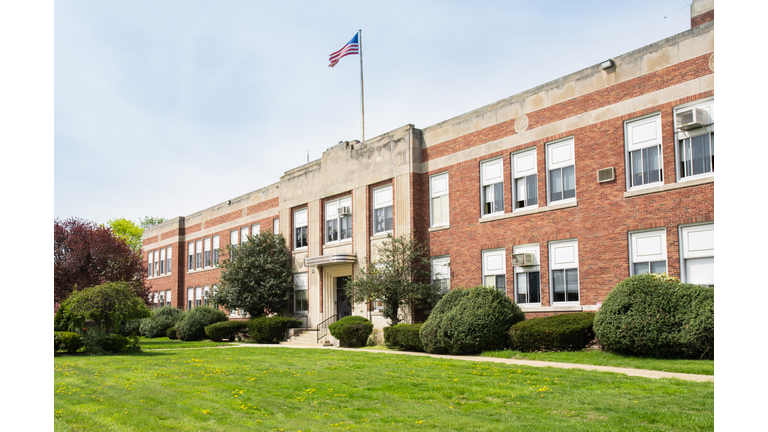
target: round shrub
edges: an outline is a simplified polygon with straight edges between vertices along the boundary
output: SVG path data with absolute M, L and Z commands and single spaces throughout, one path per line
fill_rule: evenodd
M 341 346 L 346 347 L 359 347 L 364 346 L 373 330 L 373 324 L 368 320 L 359 316 L 347 316 L 330 325 L 328 330 L 335 338 L 339 339 Z
M 419 333 L 424 323 L 419 323 L 415 324 L 400 324 L 393 326 L 383 328 L 385 344 L 388 348 L 397 349 L 397 348 L 409 351 L 423 351 L 423 346 L 420 338 Z
M 421 329 L 420 336 L 425 351 L 432 353 L 471 354 L 479 353 L 485 350 L 500 350 L 509 346 L 508 332 L 511 326 L 526 319 L 519 306 L 511 301 L 505 294 L 494 288 L 479 286 L 473 288 L 452 290 L 440 300 Z
M 169 339 L 174 340 L 178 339 L 178 338 L 175 326 L 170 328 L 166 331 L 166 335 Z
M 60 344 L 59 349 L 66 352 L 73 353 L 83 347 L 83 343 L 79 334 L 74 332 L 61 331 L 63 332 L 59 332 L 59 336 Z
M 206 306 L 198 306 L 193 309 L 183 314 L 181 319 L 176 324 L 177 337 L 184 341 L 190 341 L 206 339 L 205 327 L 212 324 L 229 320 L 225 312 Z
M 615 286 L 605 299 L 594 321 L 594 330 L 599 341 L 606 350 L 622 354 L 660 358 L 681 358 L 714 359 L 714 289 L 691 284 L 682 284 L 673 279 L 664 279 L 656 275 L 637 275 L 626 279 Z
M 111 334 L 104 345 L 104 349 L 113 353 L 120 353 L 125 352 L 130 345 L 131 344 L 128 338 L 122 335 L 118 334 Z
M 284 340 L 287 328 L 297 328 L 301 326 L 301 321 L 292 318 L 280 316 L 272 317 L 260 317 L 251 319 L 247 323 L 248 332 L 250 336 L 255 342 L 264 344 L 271 343 L 276 343 Z
M 205 327 L 205 333 L 211 340 L 219 342 L 225 339 L 230 341 L 234 341 L 237 335 L 247 330 L 248 324 L 244 321 L 225 321 L 223 322 L 219 322 Z
M 144 320 L 148 320 L 150 318 L 144 318 L 138 319 L 129 320 L 120 326 L 120 333 L 124 336 L 130 336 L 134 334 L 141 335 L 140 329 L 141 325 Z
M 169 306 L 164 306 L 153 311 L 151 316 L 148 318 L 143 320 L 140 325 L 140 332 L 142 336 L 149 338 L 165 337 L 168 329 L 174 326 L 182 314 L 182 310 Z
M 61 341 L 60 333 L 56 331 L 54 333 L 54 352 L 60 351 Z
M 525 352 L 544 351 L 577 351 L 586 348 L 595 338 L 593 322 L 596 313 L 588 312 L 578 312 L 531 319 L 514 324 L 510 331 L 511 348 Z

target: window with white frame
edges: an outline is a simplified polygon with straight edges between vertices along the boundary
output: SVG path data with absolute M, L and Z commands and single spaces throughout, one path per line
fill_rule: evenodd
M 547 144 L 547 151 L 548 189 L 548 203 L 553 203 L 561 201 L 573 200 L 576 196 L 575 185 L 575 166 L 574 143 L 573 137 L 565 140 Z
M 675 128 L 677 143 L 676 155 L 677 161 L 677 180 L 688 180 L 711 176 L 714 172 L 714 99 L 706 100 L 706 101 L 675 108 Z
M 211 266 L 211 238 L 207 236 L 204 240 L 204 267 L 208 268 L 209 267 Z
M 579 297 L 578 252 L 578 240 L 568 240 L 566 241 L 551 242 L 549 245 L 550 276 L 553 303 L 558 303 L 579 302 Z
M 431 226 L 444 226 L 449 225 L 449 182 L 448 173 L 442 173 L 430 177 L 430 216 Z
M 300 249 L 308 247 L 308 212 L 306 208 L 294 211 L 294 249 Z
M 166 249 L 166 274 L 170 274 L 171 272 L 171 267 L 172 256 L 171 258 L 172 252 L 172 248 L 173 247 L 169 246 Z
M 160 296 L 158 292 L 152 292 L 152 307 L 153 309 L 157 309 L 159 307 L 158 303 L 160 300 Z
M 304 313 L 308 311 L 308 282 L 307 273 L 295 273 L 294 276 L 295 287 L 294 292 L 294 312 L 299 313 Z
M 541 301 L 540 290 L 540 275 L 539 244 L 527 245 L 516 246 L 512 249 L 514 254 L 533 254 L 533 260 L 532 265 L 518 266 L 514 266 L 514 280 L 515 302 L 522 305 L 540 305 Z
M 203 251 L 202 244 L 202 240 L 196 240 L 195 244 L 196 248 L 195 261 L 195 268 L 197 269 L 201 269 L 202 267 L 202 255 Z
M 195 307 L 203 305 L 202 304 L 202 287 L 196 287 L 195 290 Z
M 154 276 L 153 269 L 153 251 L 152 253 L 151 251 L 147 253 L 147 265 L 148 277 L 152 277 Z
M 625 127 L 627 178 L 628 190 L 652 184 L 663 184 L 662 142 L 661 121 L 660 113 L 624 123 Z
M 352 211 L 351 196 L 329 201 L 325 203 L 325 242 L 326 244 L 348 239 L 352 238 Z
M 374 229 L 374 234 L 387 232 L 391 232 L 393 229 L 393 200 L 392 185 L 380 188 L 378 188 L 373 190 L 373 203 L 374 213 L 373 217 Z
M 631 275 L 645 274 L 652 273 L 659 274 L 667 272 L 666 232 L 664 228 L 658 230 L 634 232 L 630 233 L 631 271 Z
M 431 259 L 432 279 L 432 284 L 439 286 L 440 294 L 447 294 L 450 290 L 450 260 L 449 256 L 442 256 L 440 257 L 434 257 Z
M 514 183 L 512 190 L 513 194 L 514 210 L 533 208 L 538 207 L 537 169 L 536 156 L 536 150 L 534 149 L 512 154 L 512 174 Z
M 194 263 L 193 265 L 194 255 L 194 242 L 189 242 L 188 245 L 188 271 L 190 271 L 194 269 Z
M 245 244 L 243 243 L 247 242 L 247 238 L 249 234 L 249 227 L 247 226 L 240 228 L 240 244 Z
M 503 182 L 503 159 L 499 158 L 493 160 L 482 162 L 480 166 L 481 172 L 481 199 L 482 207 L 481 212 L 482 216 L 504 213 Z
M 210 291 L 210 287 L 208 286 L 203 286 L 202 297 L 203 300 L 202 304 L 209 307 L 212 306 Z
M 159 258 L 159 252 L 160 251 L 156 250 L 153 252 L 154 266 L 154 273 L 155 277 L 160 275 Z
M 218 286 L 217 284 L 213 284 L 211 288 L 211 301 L 212 307 L 217 308 L 219 306 L 215 299 L 215 295 L 217 294 L 218 290 Z
M 160 291 L 156 299 L 157 299 L 157 305 L 158 307 L 162 307 L 165 306 L 165 293 L 164 291 Z
M 682 263 L 682 278 L 683 282 L 714 287 L 714 223 L 703 224 L 688 226 L 684 226 L 680 228 L 680 242 L 682 251 L 681 255 Z
M 254 236 L 260 234 L 260 224 L 255 224 L 251 225 L 251 235 Z
M 191 310 L 194 306 L 194 288 L 188 288 L 187 291 L 187 310 Z
M 273 221 L 273 232 L 274 234 L 278 234 L 280 229 L 279 218 L 274 218 Z
M 219 262 L 219 258 L 220 244 L 219 235 L 216 235 L 212 237 L 213 258 L 213 266 L 218 266 Z
M 166 290 L 165 293 L 165 305 L 172 306 L 171 290 Z
M 165 260 L 166 262 L 165 255 L 165 249 L 163 248 L 164 249 L 160 249 L 159 254 L 160 252 L 159 271 L 159 275 L 161 275 L 165 274 Z
M 506 268 L 505 249 L 496 249 L 494 250 L 486 250 L 482 252 L 483 285 L 493 287 L 506 294 Z

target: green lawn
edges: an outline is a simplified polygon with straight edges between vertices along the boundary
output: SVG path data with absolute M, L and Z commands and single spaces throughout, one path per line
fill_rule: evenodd
M 493 357 L 571 363 L 632 368 L 661 371 L 706 375 L 714 375 L 714 360 L 678 360 L 656 359 L 620 355 L 596 350 L 569 352 L 551 352 L 529 353 L 517 351 L 504 350 L 483 352 L 480 356 Z
M 667 379 L 648 379 L 614 374 L 550 368 L 532 368 L 490 363 L 335 350 L 254 347 L 234 348 L 217 349 L 152 351 L 137 355 L 61 357 L 54 358 L 54 414 L 56 431 L 116 431 L 171 430 L 184 431 L 265 430 L 274 431 L 381 430 L 500 431 L 513 429 L 560 430 L 710 430 L 714 428 L 714 384 Z
M 177 339 L 173 340 L 166 337 L 158 338 L 149 338 L 139 337 L 139 344 L 142 350 L 168 349 L 175 348 L 191 348 L 214 347 L 232 345 L 227 342 L 215 342 L 210 340 L 196 341 L 182 341 Z

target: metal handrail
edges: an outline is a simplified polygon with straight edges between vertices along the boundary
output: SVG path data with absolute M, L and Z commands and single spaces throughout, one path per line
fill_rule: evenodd
M 299 315 L 295 315 L 294 313 L 293 319 L 298 320 L 302 322 L 302 326 L 298 329 L 304 330 L 308 330 L 309 328 L 309 319 L 308 315 L 301 314 Z
M 317 343 L 324 337 L 328 334 L 328 327 L 334 322 L 338 320 L 338 315 L 334 314 L 328 318 L 317 325 Z M 322 330 L 322 335 L 321 333 Z

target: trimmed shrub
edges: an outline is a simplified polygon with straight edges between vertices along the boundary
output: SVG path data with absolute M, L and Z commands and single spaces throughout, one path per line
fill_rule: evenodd
M 578 312 L 531 319 L 514 324 L 510 331 L 511 348 L 525 352 L 544 351 L 577 351 L 586 348 L 595 338 L 593 322 L 596 313 L 588 312 Z
M 452 290 L 440 300 L 421 329 L 420 336 L 424 350 L 431 353 L 472 354 L 488 350 L 500 350 L 509 347 L 508 332 L 512 325 L 526 319 L 519 306 L 511 301 L 505 294 L 494 288 L 482 286 Z
M 174 326 L 181 316 L 183 312 L 179 309 L 169 306 L 164 306 L 153 311 L 152 314 L 149 318 L 142 320 L 140 327 L 140 332 L 142 336 L 149 338 L 165 337 L 168 329 Z
M 83 343 L 85 352 L 95 355 L 101 355 L 106 354 L 110 347 L 111 341 L 108 335 L 103 334 L 100 330 L 89 328 L 82 332 L 81 336 Z
M 142 322 L 150 318 L 143 318 L 141 319 L 136 319 L 130 320 L 124 323 L 120 327 L 120 333 L 124 336 L 130 336 L 134 334 L 141 335 L 140 329 Z
M 59 333 L 59 338 L 60 342 L 59 349 L 60 349 L 69 353 L 73 353 L 83 347 L 83 343 L 81 337 L 78 333 L 72 332 L 63 331 Z
M 365 345 L 373 330 L 373 324 L 368 320 L 359 316 L 347 316 L 330 325 L 328 330 L 335 338 L 339 339 L 340 343 L 343 347 L 360 347 Z
M 60 333 L 56 331 L 54 333 L 54 352 L 55 352 L 59 351 L 61 344 L 61 340 Z
M 714 359 L 714 289 L 691 284 L 683 284 L 671 279 L 656 275 L 637 275 L 626 279 L 615 286 L 605 299 L 594 321 L 594 330 L 599 341 L 606 350 L 622 354 L 663 358 Z
M 184 341 L 192 341 L 206 339 L 205 327 L 212 324 L 229 320 L 225 312 L 206 306 L 198 306 L 193 309 L 183 314 L 180 320 L 176 324 L 177 337 Z
M 166 335 L 169 339 L 174 340 L 178 339 L 178 338 L 175 326 L 170 328 L 166 331 Z
M 237 335 L 242 332 L 247 331 L 248 323 L 244 321 L 224 321 L 206 326 L 204 330 L 206 334 L 211 340 L 219 342 L 225 339 L 230 341 L 234 341 Z
M 111 334 L 107 339 L 103 348 L 107 351 L 114 353 L 124 353 L 131 344 L 130 340 L 126 337 L 122 335 L 118 334 Z
M 423 346 L 419 334 L 422 327 L 423 323 L 419 323 L 415 324 L 400 324 L 393 326 L 383 328 L 385 344 L 388 348 L 397 349 L 397 348 L 409 351 L 424 351 Z
M 301 321 L 292 318 L 280 316 L 273 317 L 260 317 L 252 319 L 247 322 L 248 333 L 255 342 L 264 344 L 273 343 L 277 343 L 284 340 L 287 328 L 297 328 L 302 325 Z

